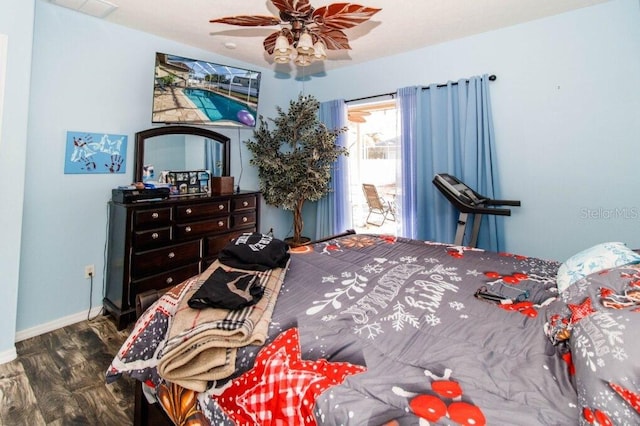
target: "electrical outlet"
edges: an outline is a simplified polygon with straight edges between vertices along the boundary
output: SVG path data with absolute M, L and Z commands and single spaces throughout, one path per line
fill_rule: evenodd
M 85 268 L 85 278 L 87 279 L 95 276 L 95 269 L 94 265 L 86 265 Z

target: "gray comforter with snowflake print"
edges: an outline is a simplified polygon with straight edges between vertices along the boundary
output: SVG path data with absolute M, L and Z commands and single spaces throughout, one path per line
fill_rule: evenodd
M 296 296 L 296 316 L 301 335 L 303 357 L 356 362 L 367 366 L 367 372 L 348 378 L 343 385 L 327 390 L 316 402 L 316 416 L 319 424 L 381 425 L 386 424 L 412 425 L 425 424 L 477 424 L 566 425 L 578 423 L 576 394 L 566 363 L 544 334 L 544 307 L 557 295 L 555 281 L 558 263 L 504 253 L 492 253 L 475 249 L 410 240 L 359 235 L 323 244 L 312 253 L 296 257 L 288 276 L 291 294 Z M 481 287 L 488 293 L 522 301 L 502 306 L 474 296 Z M 300 289 L 297 279 L 304 283 Z
M 349 235 L 294 252 L 273 313 L 267 344 L 291 327 L 298 327 L 301 359 L 343 362 L 366 367 L 364 372 L 346 377 L 342 384 L 330 387 L 316 398 L 313 411 L 317 425 L 483 425 L 569 425 L 578 423 L 577 395 L 566 360 L 544 333 L 545 310 L 558 293 L 554 282 L 559 263 L 505 253 L 496 253 L 463 247 L 382 236 Z M 124 373 L 156 386 L 162 379 L 156 374 L 153 355 L 162 344 L 162 333 L 167 321 L 150 320 L 138 340 L 128 344 L 147 354 L 145 360 L 134 359 L 114 364 L 109 374 L 114 377 Z M 230 424 L 229 419 L 215 400 L 226 383 L 220 382 L 198 397 L 200 408 L 212 424 Z M 251 368 L 260 348 L 250 346 L 238 349 L 235 374 L 229 380 L 240 377 Z M 512 303 L 498 304 L 490 299 L 474 297 L 478 290 Z
M 640 264 L 630 264 L 595 272 L 570 285 L 546 310 L 547 319 L 546 332 L 551 340 L 570 357 L 578 395 L 578 403 L 581 414 L 580 425 L 640 425 L 640 297 Z

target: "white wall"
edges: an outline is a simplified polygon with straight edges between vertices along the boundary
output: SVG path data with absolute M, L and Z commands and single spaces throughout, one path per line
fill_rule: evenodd
M 17 308 L 16 304 L 19 282 L 20 255 L 23 203 L 28 107 L 34 8 L 34 1 L 16 0 L 0 0 L 0 34 L 6 35 L 6 75 L 0 75 L 0 79 L 4 79 L 4 99 L 0 99 L 3 103 L 0 133 L 0 167 L 4 181 L 0 193 L 2 200 L 0 208 L 0 363 L 14 359 L 16 354 L 14 340 L 16 325 Z
M 531 256 L 563 260 L 572 254 L 598 242 L 614 240 L 626 242 L 630 247 L 640 247 L 640 203 L 637 198 L 640 175 L 637 171 L 640 135 L 640 9 L 638 0 L 617 0 L 539 20 L 332 72 L 327 79 L 311 79 L 306 90 L 324 100 L 339 98 L 349 99 L 395 91 L 399 87 L 443 82 L 485 73 L 497 75 L 498 79 L 491 84 L 491 97 L 496 134 L 499 177 L 502 198 L 521 199 L 523 207 L 513 209 L 513 215 L 505 220 L 507 250 Z M 604 218 L 612 209 L 619 209 L 617 216 Z

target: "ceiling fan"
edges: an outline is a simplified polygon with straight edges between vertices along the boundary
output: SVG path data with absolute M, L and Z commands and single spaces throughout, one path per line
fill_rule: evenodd
M 259 15 L 244 15 L 214 19 L 210 20 L 211 23 L 221 23 L 242 26 L 271 26 L 280 25 L 284 27 L 266 37 L 263 43 L 264 48 L 270 55 L 275 53 L 274 60 L 278 63 L 286 63 L 293 58 L 297 65 L 307 66 L 314 60 L 324 60 L 326 56 L 325 48 L 331 50 L 350 49 L 349 41 L 343 30 L 353 27 L 367 21 L 381 9 L 368 7 L 351 3 L 335 3 L 315 9 L 308 0 L 270 0 L 279 11 L 279 17 Z

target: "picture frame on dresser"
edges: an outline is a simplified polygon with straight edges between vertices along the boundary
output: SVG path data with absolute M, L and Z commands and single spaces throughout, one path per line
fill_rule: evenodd
M 211 193 L 210 180 L 211 182 L 210 172 L 206 170 L 193 170 L 189 171 L 166 171 L 166 183 L 170 185 L 170 191 L 172 196 L 197 195 L 206 195 Z
M 248 190 L 225 194 L 197 194 L 161 199 L 132 202 L 110 201 L 105 292 L 103 303 L 105 311 L 114 318 L 117 327 L 120 331 L 135 319 L 136 295 L 151 290 L 162 290 L 200 273 L 213 263 L 221 249 L 229 242 L 245 232 L 255 232 L 259 230 L 260 207 L 260 192 Z M 161 129 L 154 129 L 136 134 L 136 170 L 134 178 L 138 181 L 142 179 L 145 152 L 153 148 L 153 138 L 159 135 L 173 138 L 172 130 L 181 135 L 195 136 L 216 141 L 220 144 L 219 158 L 223 158 L 221 169 L 226 177 L 229 173 L 229 139 L 211 130 L 181 126 L 168 126 Z M 187 167 L 180 170 L 197 170 L 203 168 L 197 166 L 193 168 Z

